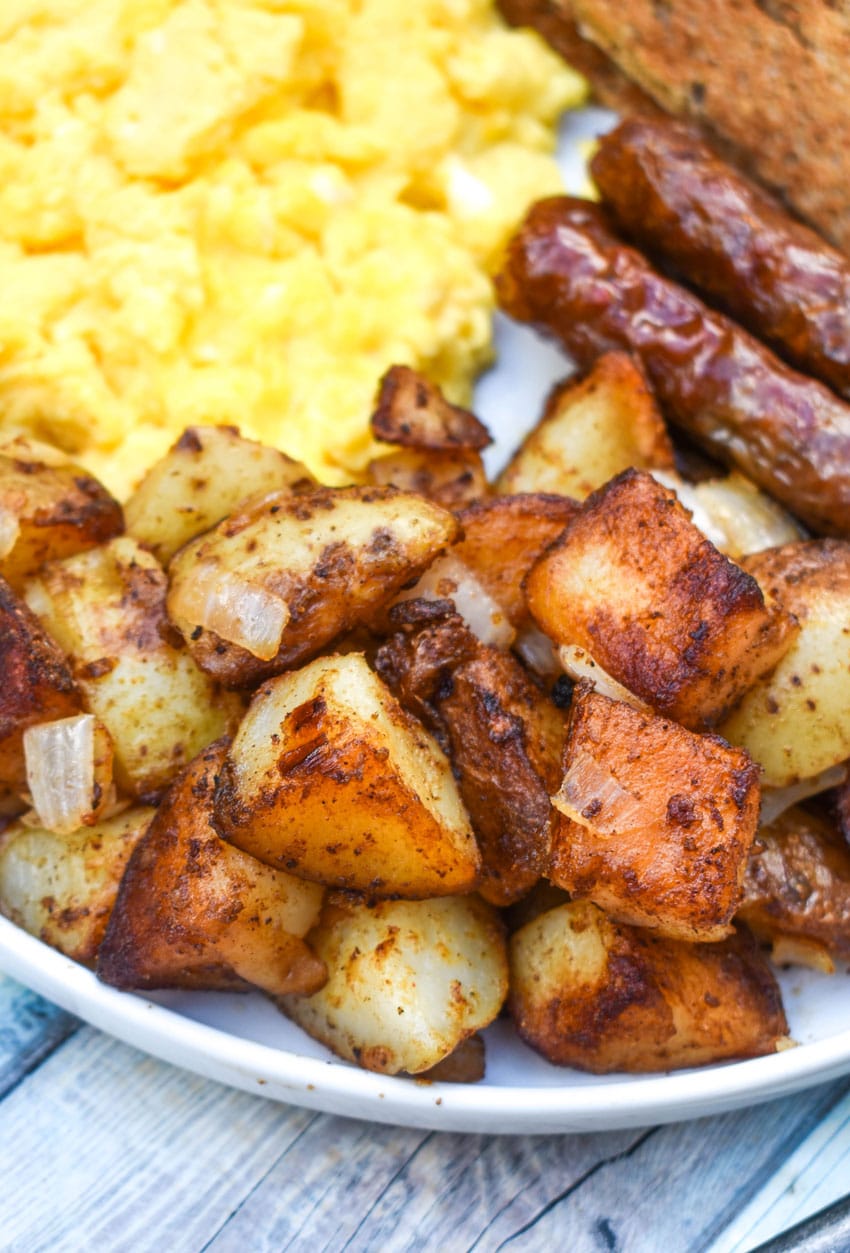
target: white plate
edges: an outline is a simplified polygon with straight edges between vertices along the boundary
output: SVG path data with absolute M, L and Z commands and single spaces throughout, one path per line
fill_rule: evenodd
M 89 972 L 0 918 L 0 969 L 90 1023 L 162 1059 L 211 1078 L 277 1100 L 375 1121 L 446 1130 L 519 1133 L 613 1129 L 716 1113 L 782 1095 L 850 1071 L 850 987 L 843 972 L 830 978 L 796 970 L 781 977 L 784 1002 L 797 1048 L 756 1060 L 650 1077 L 591 1076 L 551 1066 L 522 1044 L 504 1021 L 487 1030 L 487 1077 L 478 1085 L 433 1084 L 371 1075 L 336 1059 L 279 1014 L 269 1001 L 258 995 L 169 992 L 147 999 L 104 986 Z M 496 330 L 499 365 L 480 382 L 476 408 L 498 439 L 490 454 L 494 468 L 538 416 L 541 401 L 553 381 L 566 373 L 565 360 L 527 331 L 499 319 Z M 560 147 L 568 189 L 580 191 L 584 182 L 579 142 L 610 122 L 610 115 L 589 109 L 567 121 Z

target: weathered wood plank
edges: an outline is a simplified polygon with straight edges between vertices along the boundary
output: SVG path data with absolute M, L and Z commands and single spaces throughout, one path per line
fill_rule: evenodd
M 0 973 L 0 1099 L 79 1027 L 79 1021 L 71 1015 Z
M 848 1093 L 798 1147 L 710 1248 L 709 1253 L 745 1253 L 850 1193 L 850 1093 Z

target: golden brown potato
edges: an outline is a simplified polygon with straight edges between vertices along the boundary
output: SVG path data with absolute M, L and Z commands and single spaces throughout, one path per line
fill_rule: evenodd
M 482 863 L 480 894 L 493 904 L 506 905 L 524 896 L 548 868 L 553 813 L 549 797 L 560 781 L 565 717 L 537 687 L 514 656 L 478 643 L 455 614 L 410 634 L 401 631 L 385 643 L 376 655 L 375 668 L 410 711 L 419 716 L 447 750 L 478 842 Z
M 184 548 L 174 557 L 169 570 L 168 613 L 185 637 L 198 664 L 214 678 L 232 687 L 249 686 L 308 660 L 341 633 L 366 624 L 408 582 L 417 578 L 441 549 L 454 540 L 458 527 L 452 515 L 413 494 L 389 489 L 354 487 L 342 489 L 321 488 L 297 497 L 285 492 L 251 504 Z
M 655 929 L 661 934 L 686 941 L 722 939 L 738 906 L 747 858 L 757 827 L 759 807 L 758 771 L 745 752 L 733 748 L 714 735 L 699 736 L 672 722 L 610 699 L 581 682 L 576 688 L 564 754 L 565 779 L 552 803 L 563 817 L 553 834 L 550 879 L 575 897 L 588 898 L 620 921 Z
M 408 366 L 396 365 L 389 369 L 380 381 L 376 409 L 371 418 L 371 428 L 376 439 L 409 447 L 433 450 L 465 449 L 478 451 L 493 443 L 489 432 L 473 413 L 448 402 L 439 387 Z
M 93 963 L 104 933 L 124 870 L 134 848 L 146 830 L 155 811 L 148 807 L 133 807 L 91 826 L 63 836 L 19 822 L 0 836 L 0 910 L 15 923 L 78 962 Z
M 220 690 L 197 666 L 169 625 L 165 611 L 166 577 L 155 559 L 132 538 L 124 536 L 98 548 L 48 565 L 26 586 L 26 601 L 71 659 L 86 708 L 105 725 L 113 741 L 115 777 L 120 787 L 136 797 L 157 794 L 200 749 L 232 728 L 242 709 L 237 697 Z
M 629 466 L 644 469 L 673 469 L 674 462 L 672 445 L 648 382 L 637 360 L 625 353 L 613 352 L 601 356 L 586 375 L 577 380 L 571 377 L 554 389 L 548 400 L 542 420 L 527 437 L 498 480 L 498 491 L 508 493 L 557 493 L 581 500 Z
M 327 884 L 377 894 L 417 898 L 469 892 L 477 885 L 480 857 L 447 760 L 423 727 L 407 714 L 359 653 L 317 659 L 302 669 L 271 680 L 259 690 L 241 724 L 223 769 L 216 799 L 216 829 L 239 847 L 270 864 Z
M 761 940 L 773 943 L 775 958 L 780 961 L 799 960 L 822 969 L 830 969 L 832 957 L 850 961 L 850 848 L 840 834 L 823 818 L 796 806 L 759 830 L 749 858 L 738 915 Z
M 246 498 L 271 492 L 305 489 L 315 486 L 315 480 L 305 466 L 273 448 L 243 437 L 234 426 L 195 426 L 187 428 L 166 455 L 151 467 L 124 506 L 127 532 L 149 549 L 164 567 L 183 544 L 206 531 L 235 510 Z
M 23 748 L 23 731 L 36 723 L 64 718 L 80 711 L 82 707 L 81 694 L 74 681 L 64 655 L 26 604 L 15 595 L 6 581 L 0 578 L 0 725 L 0 783 L 19 790 L 27 784 Z
M 601 910 L 587 902 L 572 902 L 543 914 L 514 934 L 509 945 L 511 980 L 509 1007 L 520 1036 L 552 1063 L 600 1073 L 668 1070 L 772 1053 L 783 1043 L 787 1030 L 778 987 L 750 936 L 743 930 L 717 944 L 691 944 L 663 938 L 610 920 Z
M 766 594 L 799 620 L 799 629 L 790 648 L 772 673 L 755 685 L 719 729 L 726 738 L 745 747 L 764 769 L 764 784 L 779 788 L 813 776 L 850 757 L 850 543 L 838 540 L 814 540 L 772 549 L 747 559 L 745 567 L 757 579 Z
M 100 483 L 54 448 L 19 437 L 0 446 L 0 573 L 16 591 L 20 591 L 25 580 L 46 561 L 86 550 L 121 533 L 124 525 L 121 508 Z
M 253 985 L 272 995 L 315 991 L 325 981 L 325 967 L 302 939 L 319 918 L 323 889 L 267 866 L 222 840 L 211 825 L 215 780 L 226 753 L 226 741 L 205 748 L 173 784 L 127 868 L 100 952 L 97 970 L 101 980 L 122 988 L 223 988 Z
M 525 582 L 529 607 L 539 626 L 558 643 L 582 647 L 614 678 L 655 709 L 694 729 L 714 724 L 760 676 L 770 672 L 790 646 L 795 627 L 788 613 L 768 607 L 756 580 L 719 553 L 694 526 L 674 495 L 643 472 L 627 471 L 591 497 L 554 546 L 536 563 Z
M 368 480 L 378 486 L 391 486 L 418 494 L 447 510 L 454 512 L 488 496 L 490 492 L 482 459 L 477 451 L 462 448 L 441 450 L 402 448 L 370 461 L 367 471 Z
M 474 504 L 459 513 L 458 518 L 464 535 L 454 546 L 452 552 L 469 567 L 496 602 L 500 604 L 512 624 L 518 628 L 530 623 L 530 618 L 522 585 L 527 572 L 548 546 L 555 541 L 578 511 L 578 503 L 564 496 L 529 493 L 521 495 L 503 496 Z
M 507 961 L 502 928 L 494 910 L 476 897 L 415 901 L 383 901 L 371 906 L 335 893 L 308 939 L 329 969 L 328 983 L 312 997 L 289 996 L 279 1002 L 286 1015 L 337 1054 L 375 1072 L 420 1074 L 436 1065 L 468 1037 L 488 1025 L 498 1014 L 507 993 Z

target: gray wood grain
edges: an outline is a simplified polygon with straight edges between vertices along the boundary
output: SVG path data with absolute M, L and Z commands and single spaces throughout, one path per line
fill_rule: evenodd
M 79 1020 L 0 973 L 0 1099 L 79 1027 Z

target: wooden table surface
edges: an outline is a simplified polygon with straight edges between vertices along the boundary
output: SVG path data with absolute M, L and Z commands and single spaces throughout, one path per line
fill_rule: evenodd
M 850 1190 L 850 1078 L 750 1110 L 666 1127 L 580 1135 L 510 1137 L 436 1133 L 374 1125 L 272 1103 L 174 1069 L 92 1029 L 9 979 L 0 978 L 0 1249 L 24 1253 L 94 1250 L 243 1253 L 265 1250 L 441 1250 L 536 1250 L 599 1253 L 744 1253 Z

